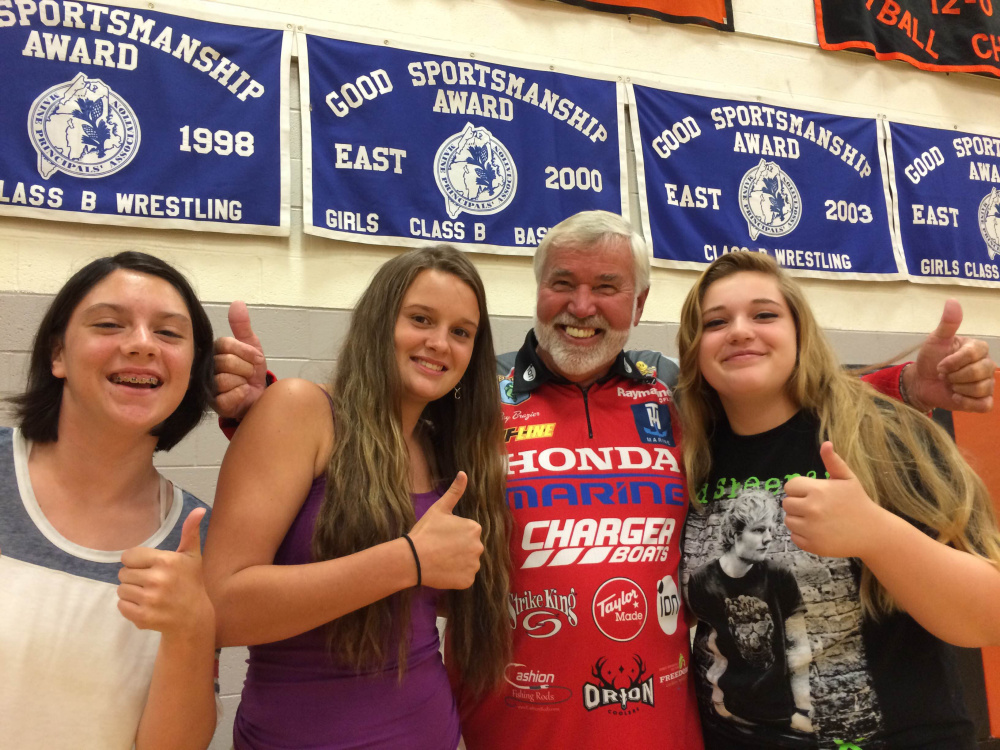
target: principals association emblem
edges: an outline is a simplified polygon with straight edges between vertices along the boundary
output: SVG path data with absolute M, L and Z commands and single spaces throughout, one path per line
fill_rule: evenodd
M 987 245 L 989 256 L 991 260 L 1000 254 L 1000 191 L 995 187 L 981 201 L 977 215 L 980 231 Z
M 140 141 L 140 131 L 138 119 L 128 103 L 100 80 L 89 78 L 81 72 L 73 80 L 49 88 L 35 100 L 29 112 L 28 125 L 29 136 L 38 156 L 38 172 L 46 180 L 57 170 L 74 177 L 101 178 L 123 169 L 136 155 Z
M 462 131 L 445 140 L 438 149 L 434 163 L 434 173 L 436 184 L 444 197 L 448 215 L 454 220 L 463 211 L 473 214 L 488 215 L 498 213 L 508 206 L 514 198 L 517 182 L 516 167 L 508 149 L 484 127 L 475 127 L 468 122 Z
M 774 237 L 786 235 L 795 229 L 801 217 L 802 207 L 800 195 L 793 181 L 776 163 L 761 159 L 758 165 L 747 171 L 740 182 L 739 191 L 740 208 L 748 224 L 749 236 L 753 241 L 761 234 Z

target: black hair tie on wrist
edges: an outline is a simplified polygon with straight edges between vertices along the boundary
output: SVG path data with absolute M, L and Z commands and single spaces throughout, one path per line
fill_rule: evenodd
M 422 582 L 421 567 L 419 558 L 413 542 L 408 534 L 403 534 L 402 538 L 408 542 L 415 562 L 417 575 L 417 581 L 416 586 L 420 587 Z

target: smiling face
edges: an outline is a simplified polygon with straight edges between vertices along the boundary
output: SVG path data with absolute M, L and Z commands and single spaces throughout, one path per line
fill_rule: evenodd
M 91 289 L 73 311 L 60 344 L 53 353 L 52 375 L 64 381 L 59 421 L 83 418 L 88 425 L 105 425 L 119 429 L 133 429 L 146 433 L 171 415 L 181 402 L 188 388 L 194 355 L 192 325 L 189 312 L 179 292 L 165 279 L 137 272 L 119 269 L 110 274 Z
M 636 296 L 632 253 L 625 242 L 616 242 L 593 248 L 565 247 L 549 251 L 538 288 L 535 328 L 539 343 L 538 354 L 552 371 L 575 383 L 588 385 L 606 373 L 627 341 L 630 329 L 639 322 L 647 291 Z
M 759 409 L 775 408 L 794 413 L 795 407 L 785 387 L 795 367 L 797 355 L 797 338 L 794 318 L 773 276 L 755 271 L 744 271 L 727 276 L 713 283 L 706 289 L 702 302 L 702 328 L 698 364 L 705 381 L 717 392 L 725 409 L 754 405 Z
M 479 306 L 474 290 L 456 276 L 446 272 L 430 269 L 418 273 L 405 293 L 396 322 L 394 335 L 396 359 L 402 386 L 402 398 L 404 411 L 411 407 L 419 414 L 428 403 L 444 396 L 456 386 L 468 367 L 473 351 L 480 318 Z

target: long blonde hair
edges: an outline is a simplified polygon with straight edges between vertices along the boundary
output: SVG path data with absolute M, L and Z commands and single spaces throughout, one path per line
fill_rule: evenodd
M 396 538 L 410 529 L 416 520 L 410 495 L 408 454 L 401 425 L 400 397 L 401 387 L 394 345 L 395 324 L 405 293 L 417 275 L 428 268 L 452 274 L 469 286 L 477 297 L 480 319 L 470 363 L 460 382 L 461 399 L 449 395 L 428 404 L 418 426 L 433 454 L 428 456 L 437 486 L 448 486 L 460 469 L 468 474 L 468 487 L 454 512 L 481 524 L 484 550 L 479 571 L 470 589 L 445 593 L 450 630 L 450 651 L 466 685 L 475 690 L 486 690 L 499 682 L 510 655 L 510 632 L 505 607 L 509 586 L 510 555 L 509 551 L 510 521 L 505 499 L 506 468 L 492 338 L 483 285 L 472 263 L 459 250 L 442 245 L 404 253 L 381 266 L 355 308 L 331 386 L 336 438 L 327 473 L 326 496 L 318 515 L 313 538 L 313 555 L 318 561 L 344 556 Z M 398 657 L 400 676 L 405 668 L 412 590 L 405 591 L 344 616 L 327 625 L 332 651 L 360 671 L 385 665 L 386 649 L 392 634 L 399 637 Z
M 717 393 L 703 378 L 698 362 L 703 325 L 701 304 L 709 285 L 738 272 L 759 272 L 774 278 L 794 318 L 799 355 L 785 389 L 795 403 L 819 421 L 818 442 L 830 440 L 875 503 L 934 533 L 939 541 L 1000 565 L 1000 538 L 990 496 L 984 483 L 966 463 L 948 433 L 929 418 L 900 402 L 878 394 L 873 388 L 842 368 L 803 295 L 801 288 L 766 254 L 739 251 L 717 259 L 704 272 L 684 299 L 678 336 L 680 371 L 677 393 L 684 434 L 684 462 L 691 491 L 695 493 L 708 478 L 712 460 L 709 441 L 714 424 L 726 417 Z M 863 565 L 860 598 L 865 612 L 874 617 L 896 610 L 897 604 L 870 571 Z

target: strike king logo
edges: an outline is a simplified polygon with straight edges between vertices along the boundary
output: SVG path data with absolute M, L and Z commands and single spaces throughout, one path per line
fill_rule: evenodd
M 792 179 L 775 163 L 761 159 L 758 165 L 745 172 L 739 187 L 739 201 L 741 210 L 748 224 L 749 237 L 755 241 L 760 234 L 775 237 L 786 235 L 795 229 L 802 215 L 802 203 L 800 195 Z
M 508 596 L 507 610 L 512 629 L 516 629 L 519 620 L 527 635 L 533 638 L 549 638 L 560 632 L 565 621 L 570 627 L 576 627 L 578 620 L 575 610 L 577 603 L 577 594 L 572 587 L 567 595 L 559 594 L 557 589 L 551 588 L 536 594 L 529 590 L 519 594 L 511 592 Z
M 598 588 L 593 599 L 592 610 L 594 621 L 601 633 L 610 639 L 621 642 L 632 640 L 641 632 L 647 619 L 648 609 L 645 595 L 636 583 L 626 578 L 614 578 L 606 581 Z
M 646 673 L 646 665 L 637 653 L 630 663 L 609 664 L 607 659 L 603 657 L 599 658 L 592 669 L 592 676 L 596 679 L 595 683 L 586 682 L 583 686 L 583 702 L 586 711 L 592 711 L 598 708 L 616 706 L 609 713 L 624 715 L 633 714 L 641 704 L 654 706 L 654 677 Z
M 525 707 L 525 705 L 549 705 L 563 703 L 571 697 L 572 691 L 567 687 L 555 685 L 555 674 L 527 668 L 525 664 L 511 663 L 505 667 L 504 679 L 511 687 L 511 693 L 505 697 L 505 704 L 509 707 Z
M 136 155 L 140 142 L 140 131 L 138 119 L 129 104 L 99 79 L 90 79 L 80 72 L 73 80 L 49 88 L 36 99 L 29 110 L 28 121 L 29 136 L 38 158 L 38 172 L 46 180 L 57 170 L 74 177 L 99 178 L 108 176 L 124 168 Z
M 994 187 L 989 194 L 982 199 L 978 211 L 978 222 L 981 233 L 987 245 L 990 261 L 1000 254 L 1000 190 Z
M 666 405 L 654 403 L 647 403 L 643 404 L 632 404 L 631 408 L 638 433 L 641 442 L 671 446 L 675 446 L 669 409 Z
M 437 151 L 434 162 L 434 175 L 436 183 L 444 198 L 448 215 L 454 220 L 463 211 L 473 214 L 488 215 L 498 213 L 510 204 L 516 192 L 517 180 L 516 167 L 508 149 L 484 127 L 476 127 L 468 122 L 464 129 L 444 141 Z

